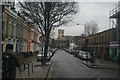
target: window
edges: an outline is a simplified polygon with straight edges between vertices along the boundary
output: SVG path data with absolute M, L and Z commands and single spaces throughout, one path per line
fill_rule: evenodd
M 16 24 L 14 24 L 13 27 L 13 37 L 16 37 Z
M 109 33 L 107 38 L 108 42 L 110 42 L 110 38 Z
M 95 39 L 94 43 L 96 43 L 96 36 Z
M 17 29 L 16 33 L 17 31 L 17 37 L 20 38 L 20 26 L 18 24 Z
M 60 31 L 58 31 L 58 34 L 60 34 Z
M 102 42 L 103 44 L 103 39 L 104 37 L 102 35 L 101 39 L 102 37 Z
M 102 41 L 100 39 L 100 35 L 98 38 L 98 42 Z
M 12 22 L 9 21 L 8 24 L 8 26 L 7 33 L 10 38 L 12 35 Z
M 61 36 L 64 37 L 64 35 Z
M 107 36 L 105 34 L 105 40 L 103 41 L 107 42 Z

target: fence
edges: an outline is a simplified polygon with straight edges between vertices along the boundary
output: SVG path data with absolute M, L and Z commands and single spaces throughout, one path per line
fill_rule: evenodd
M 18 61 L 20 65 L 19 69 L 20 73 L 20 74 L 24 71 L 26 70 L 24 69 L 28 69 L 28 76 L 30 76 L 30 66 L 33 74 L 33 60 L 34 62 L 37 58 L 37 53 L 27 52 L 21 52 L 23 53 L 19 53 L 17 57 L 18 59 Z

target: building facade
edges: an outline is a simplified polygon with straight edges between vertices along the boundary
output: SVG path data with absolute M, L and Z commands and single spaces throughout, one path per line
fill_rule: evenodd
M 35 46 L 35 45 L 39 45 L 41 43 L 37 41 L 36 40 L 35 38 L 39 35 L 36 35 L 40 32 L 36 33 L 36 31 L 34 31 L 34 28 L 26 23 L 25 22 L 18 14 L 9 8 L 5 6 L 4 5 L 3 18 L 3 31 L 2 36 L 3 34 L 3 38 L 2 42 L 3 40 L 2 49 L 3 47 L 2 51 L 4 52 L 5 50 L 6 44 L 13 44 L 14 48 L 14 51 L 17 52 L 31 52 L 29 51 L 35 52 L 33 51 L 37 50 Z
M 120 2 L 118 2 L 118 6 L 112 10 L 110 12 L 110 17 L 109 15 L 110 19 L 110 20 L 112 27 L 115 27 L 116 29 L 117 35 L 116 33 L 117 39 L 117 40 L 110 42 L 110 51 L 111 59 L 115 61 L 118 60 L 118 55 L 120 55 Z
M 117 39 L 116 34 L 116 28 L 112 28 L 112 29 L 107 30 L 99 33 L 88 36 L 89 37 L 81 38 L 79 41 L 79 46 L 78 46 L 81 50 L 85 44 L 86 46 L 86 39 L 87 41 L 87 47 L 89 48 L 90 52 L 95 53 L 96 57 L 98 57 L 102 59 L 109 60 L 110 58 L 110 53 L 109 52 L 110 46 L 109 42 L 115 41 Z

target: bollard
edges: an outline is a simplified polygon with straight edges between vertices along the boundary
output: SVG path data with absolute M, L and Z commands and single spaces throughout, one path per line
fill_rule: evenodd
M 27 63 L 28 67 L 28 76 L 30 76 L 30 63 L 31 65 L 32 68 L 31 69 L 33 74 L 33 63 L 31 62 L 29 62 Z M 23 62 L 24 67 L 22 71 L 21 66 L 19 69 L 21 75 L 21 72 L 25 70 L 25 64 Z
M 31 67 L 32 70 L 32 74 L 33 72 L 33 64 L 30 60 L 29 65 L 31 62 L 32 68 Z
M 25 65 L 26 64 L 22 63 L 24 67 L 22 71 L 20 66 L 20 68 L 19 69 L 21 75 L 21 72 L 25 70 Z
M 28 77 L 29 75 L 29 62 L 28 64 Z
M 31 65 L 32 69 L 31 67 L 32 70 L 32 74 L 33 72 L 33 63 L 31 61 L 27 63 L 28 67 L 28 77 L 30 74 L 30 63 L 32 66 Z
M 27 52 L 23 52 L 23 54 L 22 54 L 23 56 L 21 56 L 19 55 L 21 58 L 20 60 L 21 60 L 20 62 L 21 62 L 20 68 L 19 69 L 21 75 L 23 71 L 25 71 L 27 65 L 27 69 L 29 70 L 27 72 L 28 72 L 28 76 L 30 76 L 30 72 L 32 72 L 32 73 L 35 72 L 33 71 L 33 63 L 31 57 L 32 53 L 31 53 L 31 55 L 28 54 Z M 22 59 L 22 60 L 21 59 Z M 31 67 L 31 68 L 30 68 Z M 30 69 L 31 69 L 31 70 Z

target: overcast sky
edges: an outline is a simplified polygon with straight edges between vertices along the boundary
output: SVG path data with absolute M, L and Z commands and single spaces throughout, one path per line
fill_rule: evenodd
M 99 29 L 99 31 L 103 31 L 109 29 L 109 11 L 110 11 L 116 7 L 117 6 L 117 2 L 79 2 L 79 12 L 75 15 L 74 15 L 73 19 L 74 19 L 72 23 L 67 26 L 62 26 L 56 29 L 64 29 L 65 31 L 65 35 L 77 36 L 84 32 L 84 25 L 86 22 L 90 22 L 91 20 L 95 20 L 98 25 Z M 57 35 L 57 30 L 55 31 L 56 33 L 56 37 Z M 77 25 L 75 24 L 79 24 L 78 23 L 82 25 Z
M 96 24 L 97 22 L 99 28 L 99 32 L 109 29 L 110 25 L 109 27 L 109 12 L 117 6 L 119 0 L 78 0 L 79 7 L 78 10 L 79 10 L 77 14 L 73 15 L 73 22 L 69 23 L 68 26 L 62 26 L 58 28 L 56 28 L 55 33 L 56 38 L 58 33 L 57 32 L 58 29 L 64 29 L 65 33 L 64 31 L 65 35 L 76 36 L 78 36 L 82 34 L 84 31 L 84 24 L 91 21 L 92 20 L 96 21 Z M 76 25 L 76 24 L 80 24 L 81 25 Z

